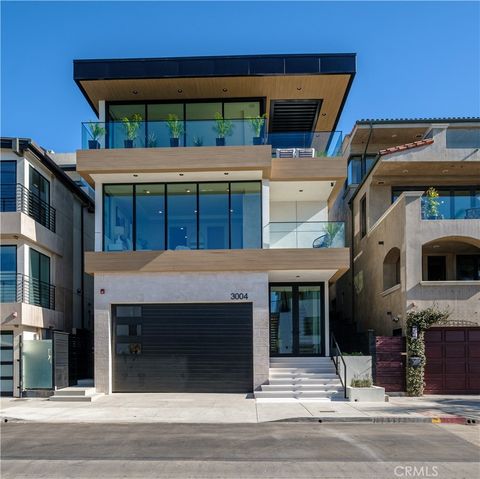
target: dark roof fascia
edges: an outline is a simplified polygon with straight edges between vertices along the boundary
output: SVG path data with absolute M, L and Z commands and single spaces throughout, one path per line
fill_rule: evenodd
M 31 139 L 25 138 L 0 138 L 1 148 L 10 149 L 15 152 L 19 153 L 28 150 L 46 167 L 54 174 L 56 178 L 60 181 L 81 201 L 83 205 L 89 208 L 93 212 L 95 204 L 93 200 L 80 188 L 76 184 L 50 157 L 43 149 L 34 143 Z M 16 150 L 16 143 L 18 140 L 19 151 Z
M 81 81 L 167 78 L 202 78 L 260 76 L 321 75 L 346 74 L 350 75 L 350 80 L 335 122 L 335 128 L 356 72 L 356 53 L 333 54 L 285 54 L 181 57 L 126 59 L 82 59 L 73 61 L 74 81 L 98 117 L 98 109 L 92 102 L 82 85 Z M 299 59 L 310 59 L 311 63 L 310 68 L 305 68 L 305 64 L 300 68 L 293 67 L 289 69 L 287 65 L 288 60 Z M 343 67 L 334 69 L 321 59 L 336 59 L 343 61 Z M 277 61 L 277 68 L 269 68 L 267 60 Z M 282 68 L 278 69 L 279 60 L 283 61 Z M 210 68 L 205 68 L 206 62 L 210 62 Z M 198 62 L 197 70 L 192 64 Z M 263 70 L 260 62 L 264 61 Z

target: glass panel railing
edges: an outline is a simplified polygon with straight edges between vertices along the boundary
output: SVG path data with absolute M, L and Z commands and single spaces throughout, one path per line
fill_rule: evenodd
M 173 122 L 165 121 L 130 121 L 126 122 L 114 121 L 104 123 L 98 122 L 87 122 L 82 124 L 82 149 L 127 148 L 197 147 L 206 146 L 242 146 L 267 144 L 272 146 L 272 155 L 279 157 L 324 157 L 337 156 L 341 155 L 342 132 L 338 131 L 330 132 L 278 132 L 267 134 L 266 123 L 262 124 L 248 119 L 237 119 L 225 120 L 211 119 L 209 120 L 177 120 Z
M 324 157 L 341 156 L 342 136 L 342 131 L 326 131 L 320 132 L 272 132 L 268 134 L 267 142 L 272 145 L 273 154 L 277 157 Z
M 454 196 L 445 196 L 441 195 L 437 197 L 424 196 L 421 200 L 421 218 L 424 220 L 459 220 L 480 219 L 480 196 L 467 194 L 463 195 L 459 194 Z
M 264 236 L 269 239 L 269 248 L 341 248 L 345 247 L 345 226 L 343 222 L 273 222 L 265 226 Z
M 231 146 L 260 145 L 266 143 L 265 126 L 255 127 L 251 120 L 246 119 L 214 120 L 178 120 L 174 123 L 165 121 L 132 122 L 113 121 L 104 123 L 88 122 L 82 124 L 82 149 L 119 148 L 149 148 L 185 146 L 189 147 L 212 146 Z

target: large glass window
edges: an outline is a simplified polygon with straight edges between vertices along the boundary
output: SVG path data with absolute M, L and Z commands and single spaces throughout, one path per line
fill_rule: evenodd
M 366 155 L 364 156 L 358 155 L 350 157 L 348 162 L 347 179 L 349 185 L 354 184 L 360 184 L 365 177 L 373 166 L 375 162 L 376 156 L 374 155 Z
M 108 130 L 109 148 L 146 147 L 146 134 L 145 125 L 146 117 L 145 113 L 146 107 L 144 104 L 114 104 L 109 106 L 109 117 Z
M 463 148 L 467 149 L 480 148 L 480 128 L 448 128 L 446 132 L 446 148 Z
M 46 203 L 50 205 L 50 184 L 48 180 L 35 169 L 32 167 L 30 167 L 30 179 L 29 177 L 30 185 L 29 189 L 32 193 L 41 200 Z
M 229 183 L 203 183 L 199 185 L 199 249 L 228 249 L 230 240 L 229 236 Z
M 0 212 L 15 211 L 16 209 L 16 161 L 0 161 Z
M 104 185 L 104 251 L 181 249 L 240 249 L 261 247 L 261 182 L 213 182 L 209 183 L 192 183 L 117 185 Z
M 39 305 L 46 308 L 50 308 L 51 304 L 51 298 L 50 283 L 51 279 L 50 261 L 49 257 L 31 248 L 30 249 L 30 269 L 29 292 L 31 304 Z
M 261 248 L 261 182 L 242 182 L 240 183 L 231 183 L 231 248 L 236 249 Z
M 0 248 L 0 302 L 16 302 L 16 245 L 1 245 Z
M 142 184 L 135 186 L 136 196 L 136 240 L 135 242 L 137 250 L 161 250 L 165 249 L 165 185 L 161 184 Z
M 120 251 L 133 249 L 133 185 L 106 185 L 104 188 L 104 251 Z
M 462 281 L 476 281 L 480 280 L 480 255 L 476 254 L 470 255 L 456 255 L 456 279 Z
M 197 209 L 197 184 L 193 183 L 190 184 L 183 183 L 179 184 L 167 184 L 167 204 L 168 226 L 168 249 L 197 249 L 197 217 L 198 213 Z

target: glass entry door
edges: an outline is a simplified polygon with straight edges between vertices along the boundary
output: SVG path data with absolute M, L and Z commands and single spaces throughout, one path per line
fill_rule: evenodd
M 324 356 L 324 295 L 323 284 L 270 284 L 270 356 Z

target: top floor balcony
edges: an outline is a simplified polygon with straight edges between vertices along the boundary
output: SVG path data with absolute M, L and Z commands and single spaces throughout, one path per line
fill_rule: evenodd
M 170 119 L 161 121 L 143 121 L 139 118 L 126 118 L 120 121 L 96 122 L 82 122 L 82 150 L 111 149 L 153 148 L 244 146 L 272 145 L 272 157 L 289 158 L 333 157 L 341 155 L 342 131 L 281 131 L 267 132 L 267 121 L 265 117 L 258 117 L 246 119 L 225 119 L 221 116 L 206 120 L 181 120 L 173 115 Z

